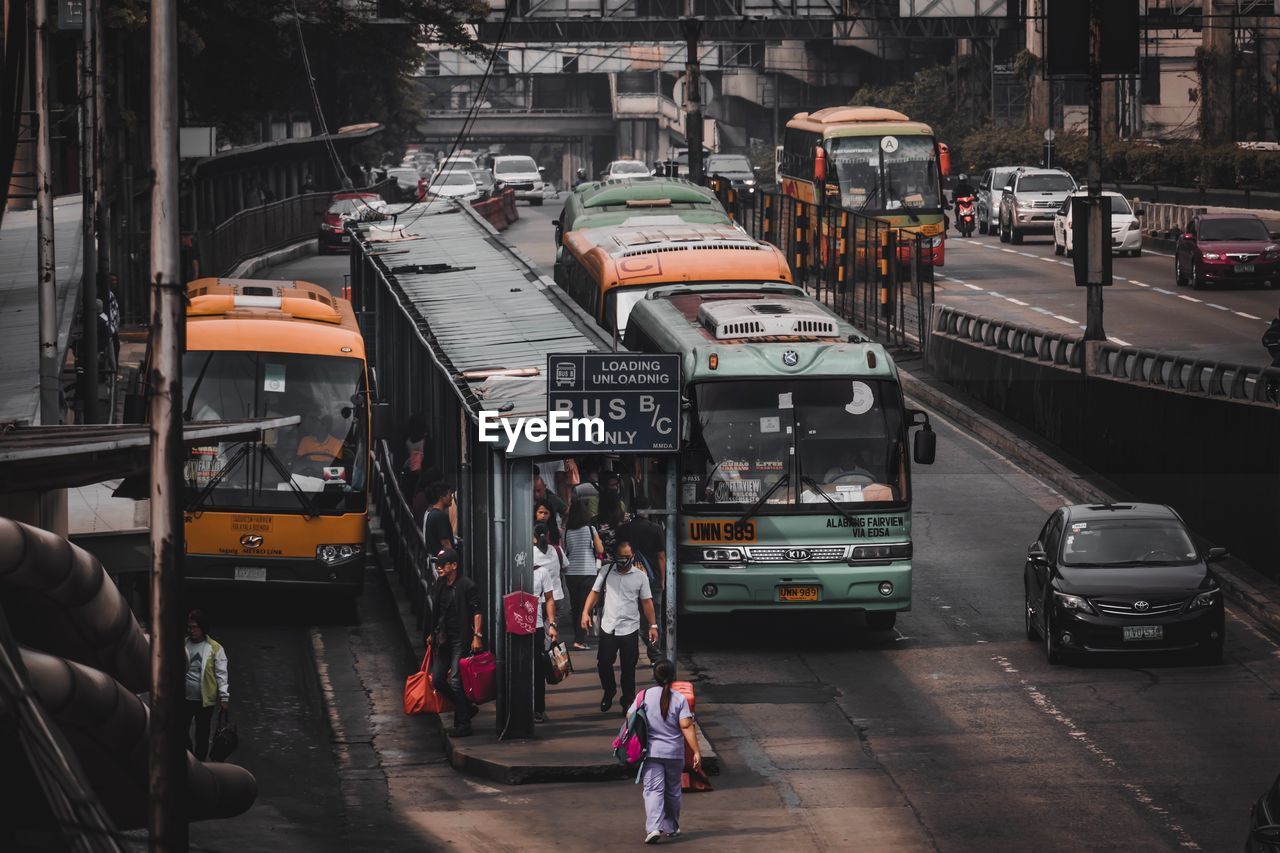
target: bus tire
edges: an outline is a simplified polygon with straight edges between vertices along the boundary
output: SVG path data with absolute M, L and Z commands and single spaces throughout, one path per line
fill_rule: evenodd
M 888 631 L 894 628 L 896 624 L 897 611 L 871 611 L 866 613 L 866 625 L 869 630 L 878 631 Z

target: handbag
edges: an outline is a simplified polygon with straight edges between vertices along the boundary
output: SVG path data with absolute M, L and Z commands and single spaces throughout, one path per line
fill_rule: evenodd
M 496 659 L 492 652 L 482 652 L 461 659 L 460 667 L 463 690 L 468 700 L 477 705 L 492 701 L 496 695 Z
M 571 658 L 566 644 L 561 641 L 552 645 L 549 650 L 545 652 L 549 661 L 546 679 L 548 684 L 555 685 L 569 677 L 574 672 Z
M 453 704 L 435 690 L 431 682 L 430 669 L 433 647 L 428 646 L 419 671 L 410 675 L 406 680 L 403 695 L 403 707 L 406 715 L 415 715 L 429 713 L 441 714 L 453 709 Z
M 210 746 L 209 755 L 210 760 L 223 763 L 238 746 L 238 733 L 236 724 L 230 721 L 229 714 L 226 710 L 220 710 L 218 716 L 217 727 Z

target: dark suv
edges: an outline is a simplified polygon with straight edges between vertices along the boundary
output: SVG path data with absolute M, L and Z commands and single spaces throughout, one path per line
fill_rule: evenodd
M 1161 651 L 1195 651 L 1211 664 L 1221 661 L 1225 635 L 1224 604 L 1218 581 L 1208 564 L 1225 559 L 1226 549 L 1213 548 L 1202 554 L 1179 516 L 1168 506 L 1138 503 L 1066 506 L 1053 512 L 1028 550 L 1024 570 L 1025 628 L 1028 639 L 1043 641 L 1049 663 L 1058 663 L 1065 654 Z
M 1203 214 L 1195 217 L 1178 238 L 1175 250 L 1175 281 L 1178 286 L 1189 284 L 1194 290 L 1210 284 L 1243 284 L 1276 286 L 1280 279 L 1280 247 L 1261 219 L 1252 214 Z

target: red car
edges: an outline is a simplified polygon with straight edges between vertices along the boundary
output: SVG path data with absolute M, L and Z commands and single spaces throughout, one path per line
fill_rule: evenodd
M 330 206 L 324 214 L 319 230 L 318 241 L 318 253 L 322 255 L 333 248 L 345 251 L 351 238 L 344 228 L 347 220 L 361 217 L 362 210 L 386 211 L 386 202 L 378 194 L 354 192 L 345 192 L 334 195 Z
M 1177 240 L 1175 254 L 1175 279 L 1178 286 L 1189 284 L 1194 290 L 1209 285 L 1245 284 L 1277 286 L 1280 281 L 1280 244 L 1261 219 L 1252 214 L 1202 214 L 1194 218 Z

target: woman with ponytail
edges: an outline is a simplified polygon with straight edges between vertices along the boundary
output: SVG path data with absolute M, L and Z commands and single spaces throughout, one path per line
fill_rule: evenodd
M 676 672 L 674 664 L 664 658 L 654 665 L 653 676 L 657 686 L 646 689 L 635 701 L 644 702 L 649 741 L 642 771 L 643 794 L 646 816 L 646 844 L 656 843 L 664 834 L 672 838 L 680 834 L 681 783 L 686 743 L 692 753 L 694 770 L 700 768 L 700 754 L 694 730 L 692 713 L 683 694 L 671 690 Z

